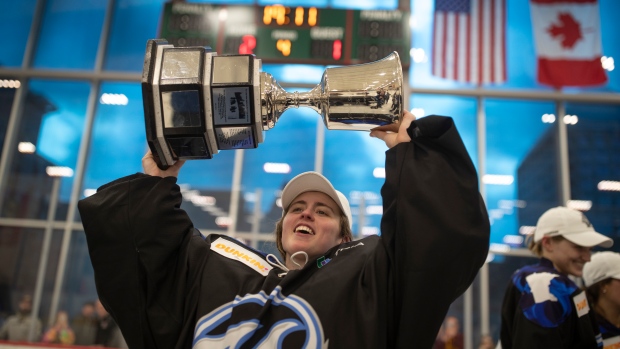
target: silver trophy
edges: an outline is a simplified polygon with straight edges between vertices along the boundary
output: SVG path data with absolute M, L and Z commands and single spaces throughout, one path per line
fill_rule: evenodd
M 142 79 L 142 85 L 147 141 L 160 168 L 165 169 L 179 159 L 209 159 L 220 150 L 256 148 L 263 140 L 263 132 L 273 128 L 283 113 L 290 108 L 303 106 L 311 108 L 320 114 L 326 127 L 331 130 L 357 130 L 368 131 L 375 127 L 399 122 L 402 115 L 403 105 L 403 73 L 398 53 L 394 52 L 379 61 L 363 64 L 330 68 L 326 69 L 319 84 L 308 92 L 286 92 L 269 73 L 261 72 L 261 60 L 252 55 L 218 55 L 207 47 L 175 47 L 164 40 L 148 40 Z

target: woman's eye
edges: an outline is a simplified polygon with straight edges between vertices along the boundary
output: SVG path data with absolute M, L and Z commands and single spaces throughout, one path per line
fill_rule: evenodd
M 327 215 L 327 212 L 322 210 L 317 210 L 317 213 L 321 215 Z
M 299 207 L 293 207 L 291 210 L 291 212 L 300 212 L 301 210 L 301 208 Z

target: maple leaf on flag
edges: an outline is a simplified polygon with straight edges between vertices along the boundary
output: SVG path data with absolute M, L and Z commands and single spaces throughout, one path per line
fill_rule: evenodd
M 570 13 L 562 12 L 558 14 L 560 24 L 552 24 L 547 30 L 553 38 L 563 37 L 562 38 L 561 44 L 563 48 L 569 49 L 573 47 L 577 41 L 583 38 L 580 24 Z

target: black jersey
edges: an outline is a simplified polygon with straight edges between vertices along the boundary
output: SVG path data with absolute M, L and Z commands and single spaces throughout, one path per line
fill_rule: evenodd
M 97 193 L 79 203 L 100 299 L 118 323 L 131 348 L 430 348 L 451 303 L 468 288 L 488 255 L 489 221 L 484 203 L 479 194 L 477 174 L 451 118 L 430 116 L 414 122 L 410 129 L 413 141 L 399 144 L 386 152 L 386 179 L 381 191 L 384 205 L 380 236 L 373 236 L 336 246 L 315 260 L 311 260 L 301 269 L 287 272 L 268 262 L 263 254 L 225 236 L 217 235 L 202 236 L 193 226 L 187 214 L 180 208 L 182 198 L 175 177 L 162 178 L 138 174 L 119 179 L 100 188 Z
M 603 349 L 620 349 L 620 328 L 617 327 L 602 316 L 599 313 L 595 312 L 595 318 L 598 325 L 598 328 L 601 333 L 603 341 Z
M 590 308 L 584 291 L 565 275 L 558 272 L 554 267 L 551 261 L 542 257 L 539 263 L 519 269 L 512 276 L 505 294 L 502 307 L 502 320 L 500 337 L 502 349 L 527 349 L 570 348 L 591 349 L 602 348 L 602 341 L 601 336 L 594 322 L 594 311 Z

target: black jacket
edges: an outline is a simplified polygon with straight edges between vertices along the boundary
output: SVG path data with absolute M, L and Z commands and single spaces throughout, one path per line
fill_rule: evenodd
M 612 349 L 620 347 L 620 329 L 610 322 L 597 312 L 595 310 L 595 319 L 602 336 L 603 344 L 603 349 Z
M 280 275 L 283 271 L 267 263 L 261 254 L 224 236 L 210 235 L 205 238 L 194 229 L 186 213 L 180 209 L 182 198 L 175 178 L 161 178 L 138 174 L 119 179 L 100 188 L 97 194 L 83 200 L 79 204 L 100 299 L 118 323 L 130 348 L 190 348 L 249 347 L 318 348 L 430 348 L 451 302 L 468 288 L 488 255 L 489 223 L 485 206 L 479 194 L 477 174 L 451 118 L 430 116 L 414 122 L 409 130 L 413 142 L 399 144 L 386 152 L 386 179 L 381 191 L 384 207 L 380 236 L 374 236 L 336 246 L 317 259 L 309 261 L 303 269 Z

